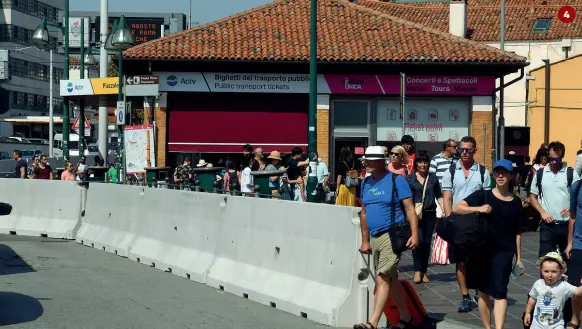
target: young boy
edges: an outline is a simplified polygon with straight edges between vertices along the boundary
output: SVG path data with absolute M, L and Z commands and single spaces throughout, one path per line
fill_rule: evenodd
M 524 319 L 524 325 L 529 326 L 531 325 L 531 329 L 564 329 L 563 310 L 566 300 L 574 296 L 582 296 L 582 287 L 575 287 L 564 280 L 562 277 L 567 268 L 566 264 L 558 252 L 550 252 L 537 261 L 537 265 L 541 272 L 543 278 L 535 282 L 530 292 Z

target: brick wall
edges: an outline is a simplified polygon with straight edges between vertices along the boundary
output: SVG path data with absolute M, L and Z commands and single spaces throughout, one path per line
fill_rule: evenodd
M 475 111 L 472 113 L 471 134 L 476 140 L 477 144 L 477 152 L 474 159 L 478 162 L 486 165 L 489 170 L 492 166 L 492 144 L 493 140 L 492 121 L 492 111 Z M 482 125 L 487 124 L 486 131 L 486 135 L 484 140 L 484 130 Z M 485 144 L 485 162 L 483 156 L 483 148 Z
M 166 160 L 167 146 L 167 142 L 166 138 L 167 134 L 167 108 L 154 108 L 154 119 L 156 123 L 156 167 L 163 167 L 167 165 Z M 144 125 L 151 124 L 149 120 L 150 116 L 150 112 L 151 108 L 144 108 Z
M 329 109 L 317 109 L 317 149 L 320 159 L 325 163 L 329 165 L 329 160 L 328 162 L 329 154 Z

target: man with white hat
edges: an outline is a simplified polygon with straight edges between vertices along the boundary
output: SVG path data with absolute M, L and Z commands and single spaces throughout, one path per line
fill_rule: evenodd
M 360 252 L 373 255 L 376 275 L 376 289 L 374 313 L 367 323 L 353 326 L 357 329 L 375 329 L 383 312 L 389 296 L 393 299 L 399 311 L 401 328 L 412 328 L 412 321 L 410 313 L 407 308 L 403 287 L 399 284 L 397 268 L 403 249 L 414 250 L 418 245 L 418 221 L 409 185 L 403 176 L 394 174 L 388 171 L 385 164 L 386 158 L 382 146 L 371 146 L 366 149 L 364 157 L 365 171 L 371 175 L 362 182 L 361 191 L 362 208 L 360 218 L 362 241 Z M 407 219 L 409 224 L 410 236 L 407 241 L 398 240 L 394 232 L 405 232 Z

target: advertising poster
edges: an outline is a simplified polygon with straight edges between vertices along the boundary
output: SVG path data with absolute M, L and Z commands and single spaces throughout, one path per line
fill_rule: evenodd
M 147 125 L 143 126 L 124 126 L 124 144 L 126 160 L 126 171 L 128 175 L 139 173 L 145 173 L 145 168 L 151 167 L 155 167 L 154 126 L 152 125 Z

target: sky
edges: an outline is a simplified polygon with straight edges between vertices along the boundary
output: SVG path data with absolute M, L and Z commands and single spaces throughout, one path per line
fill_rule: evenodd
M 192 21 L 202 24 L 210 22 L 271 2 L 270 0 L 109 0 L 109 11 L 114 12 L 141 12 L 164 13 L 184 13 L 188 16 L 190 1 L 192 2 Z M 69 2 L 72 11 L 100 11 L 100 0 L 73 0 Z

